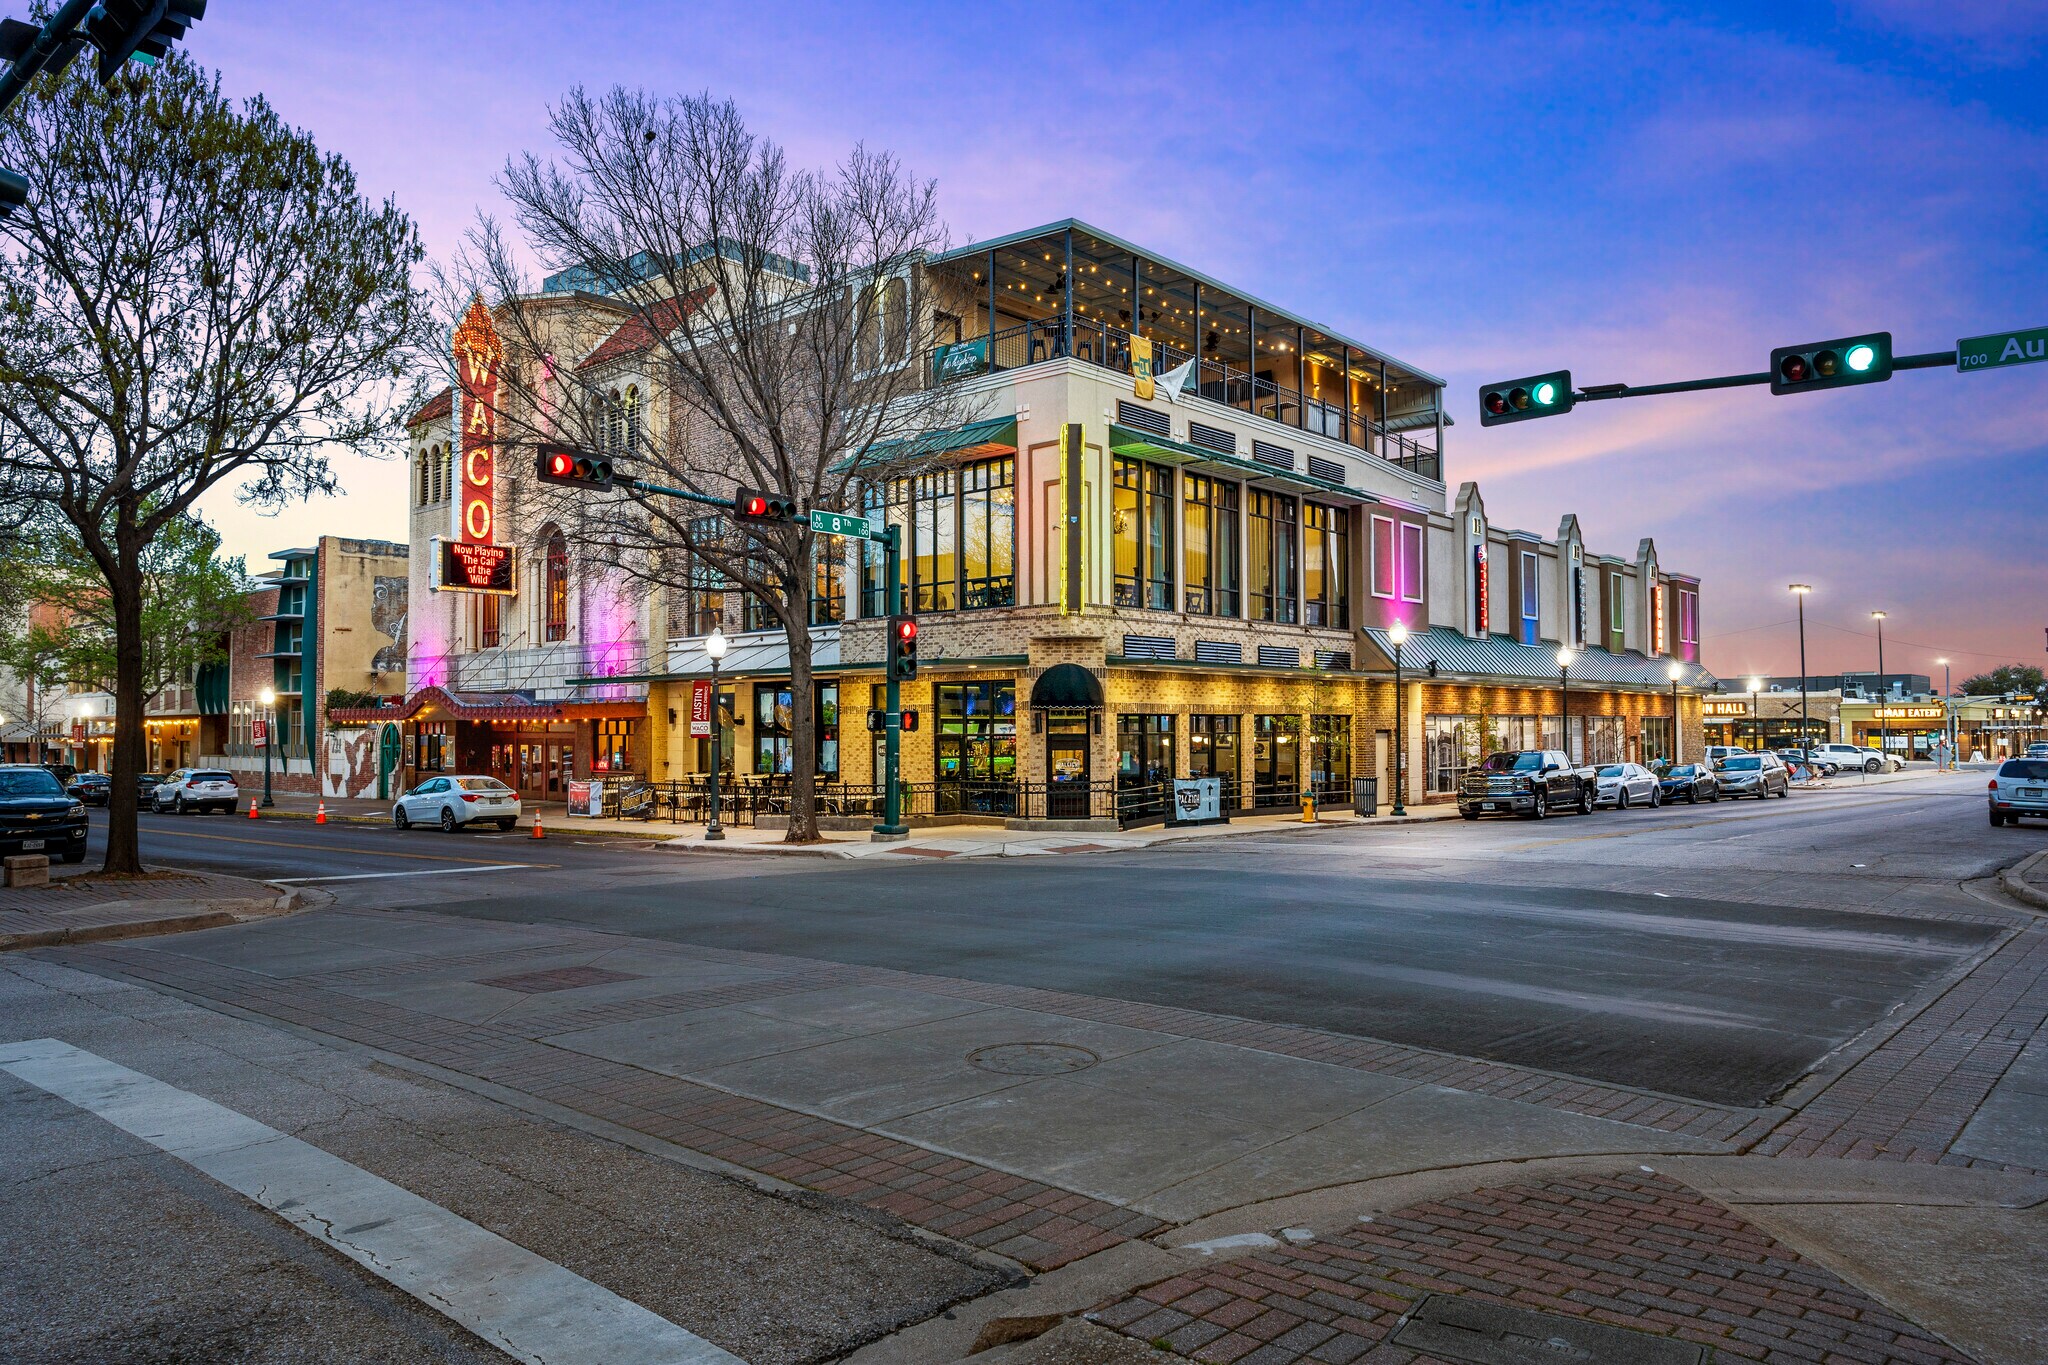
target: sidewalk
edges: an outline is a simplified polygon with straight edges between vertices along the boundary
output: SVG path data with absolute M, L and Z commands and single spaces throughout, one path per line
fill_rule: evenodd
M 145 879 L 106 878 L 83 866 L 75 868 L 53 868 L 49 886 L 28 888 L 0 888 L 0 952 L 211 928 L 290 911 L 303 898 L 299 891 L 282 892 L 266 883 L 207 873 L 158 871 Z

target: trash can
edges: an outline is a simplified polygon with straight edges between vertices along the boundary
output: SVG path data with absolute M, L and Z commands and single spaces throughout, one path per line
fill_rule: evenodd
M 1373 816 L 1378 813 L 1378 782 L 1376 777 L 1360 777 L 1353 780 L 1355 813 L 1361 818 Z

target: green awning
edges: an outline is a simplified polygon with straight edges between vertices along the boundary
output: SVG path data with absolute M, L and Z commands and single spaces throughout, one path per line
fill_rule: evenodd
M 1377 497 L 1336 482 L 1172 440 L 1112 422 L 1109 428 L 1109 448 L 1115 455 L 1192 468 L 1201 473 L 1312 492 L 1338 495 L 1357 502 L 1378 502 Z
M 925 460 L 937 456 L 973 457 L 1016 453 L 1018 439 L 1017 418 L 1011 415 L 925 433 L 916 437 L 872 445 L 858 463 L 866 467 Z M 850 467 L 850 461 L 837 467 L 838 470 Z

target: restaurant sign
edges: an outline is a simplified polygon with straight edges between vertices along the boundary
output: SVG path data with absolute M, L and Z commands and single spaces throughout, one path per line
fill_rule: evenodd
M 989 343 L 987 337 L 938 346 L 933 353 L 933 372 L 935 381 L 942 383 L 987 372 L 989 365 Z
M 516 592 L 513 551 L 511 546 L 440 540 L 437 536 L 432 561 L 435 590 L 450 590 L 484 594 L 510 595 Z
M 1934 706 L 1882 706 L 1875 709 L 1874 718 L 1881 720 L 1922 719 L 1943 719 L 1946 713 L 1944 707 Z
M 1747 716 L 1750 712 L 1750 704 L 1745 700 L 1709 700 L 1704 701 L 1703 714 L 1707 717 Z
M 1489 575 L 1487 546 L 1482 543 L 1474 546 L 1474 578 L 1475 600 L 1474 604 L 1475 632 L 1482 635 L 1487 633 L 1490 625 L 1489 614 Z

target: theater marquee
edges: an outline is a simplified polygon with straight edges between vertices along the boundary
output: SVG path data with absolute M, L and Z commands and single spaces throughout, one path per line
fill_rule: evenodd
M 504 594 L 514 593 L 512 548 L 494 543 L 495 521 L 494 490 L 499 381 L 504 351 L 489 312 L 480 297 L 474 300 L 452 339 L 459 388 L 456 405 L 459 456 L 450 540 L 439 542 L 434 555 L 435 590 Z
M 513 550 L 508 546 L 445 540 L 435 537 L 434 541 L 432 586 L 435 591 L 456 591 L 487 594 L 510 595 L 516 593 Z

